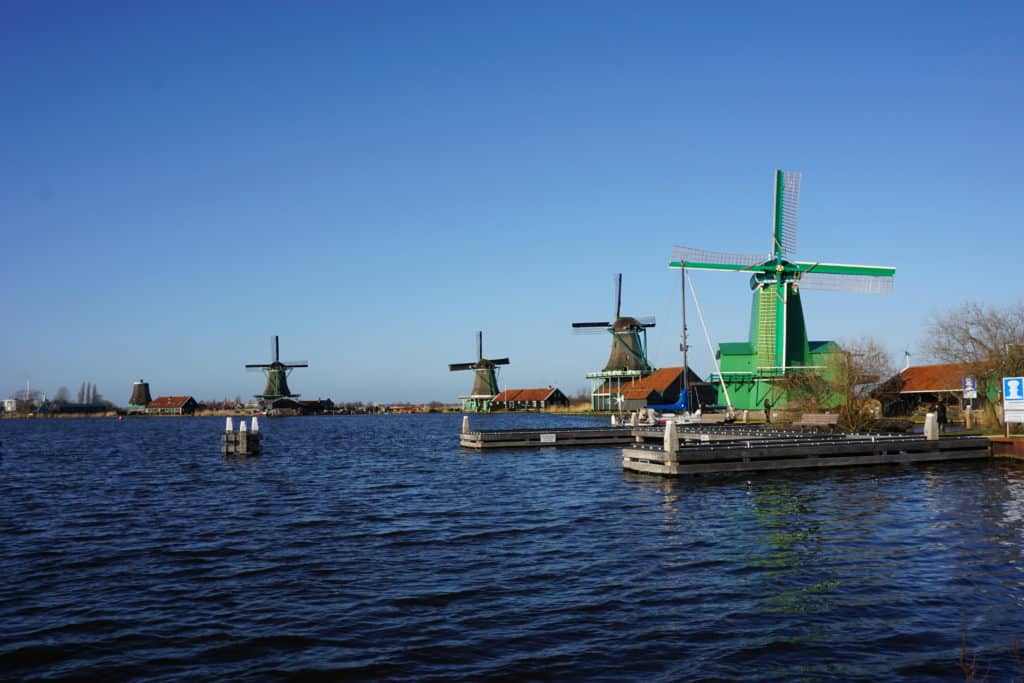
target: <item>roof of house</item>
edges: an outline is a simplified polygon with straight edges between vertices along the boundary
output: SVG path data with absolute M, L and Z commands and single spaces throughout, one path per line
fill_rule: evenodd
M 899 374 L 904 383 L 899 393 L 933 392 L 942 391 L 962 391 L 963 376 L 971 374 L 965 365 L 958 364 L 940 364 L 936 365 L 928 365 L 914 366 L 906 368 Z
M 150 402 L 146 406 L 147 409 L 175 409 L 182 408 L 191 400 L 195 400 L 190 396 L 168 396 L 164 397 L 158 397 Z
M 621 391 L 624 399 L 645 399 L 653 392 L 662 393 L 680 378 L 682 367 L 670 367 L 659 369 L 649 376 L 630 382 L 622 386 Z
M 492 401 L 503 403 L 517 401 L 545 401 L 549 399 L 552 394 L 558 390 L 553 387 L 548 387 L 544 388 L 524 389 L 508 389 L 499 393 Z

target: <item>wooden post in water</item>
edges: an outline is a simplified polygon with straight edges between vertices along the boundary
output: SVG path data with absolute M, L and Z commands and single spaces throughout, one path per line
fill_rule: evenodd
M 468 434 L 470 431 L 469 415 L 464 415 L 462 420 L 462 424 L 461 433 L 464 434 Z
M 679 444 L 676 424 L 674 420 L 670 420 L 666 422 L 663 444 L 666 462 L 676 462 Z

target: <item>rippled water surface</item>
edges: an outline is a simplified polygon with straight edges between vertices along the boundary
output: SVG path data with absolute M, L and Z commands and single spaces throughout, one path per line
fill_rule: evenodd
M 616 448 L 467 452 L 456 446 L 460 415 L 266 419 L 263 456 L 245 460 L 218 454 L 222 418 L 0 421 L 0 675 L 4 678 L 186 679 L 585 680 L 964 680 L 960 659 L 964 630 L 980 671 L 994 681 L 1021 679 L 1010 645 L 1024 634 L 1024 462 L 863 468 L 775 475 L 671 480 L 623 473 Z M 589 418 L 498 415 L 473 418 L 478 427 L 594 424 Z

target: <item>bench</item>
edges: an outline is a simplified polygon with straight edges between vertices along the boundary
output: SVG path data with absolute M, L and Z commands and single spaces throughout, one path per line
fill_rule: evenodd
M 824 413 L 804 413 L 799 420 L 793 422 L 791 426 L 803 429 L 808 428 L 832 430 L 836 428 L 839 418 L 838 414 Z

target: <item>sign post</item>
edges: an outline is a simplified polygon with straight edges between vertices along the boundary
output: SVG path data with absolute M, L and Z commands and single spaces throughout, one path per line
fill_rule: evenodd
M 965 376 L 962 378 L 963 398 L 966 399 L 977 399 L 977 387 L 976 378 L 973 376 Z
M 1002 379 L 1002 386 L 1004 421 L 1007 438 L 1009 435 L 1009 427 L 1010 423 L 1024 423 L 1024 377 L 1008 377 Z

